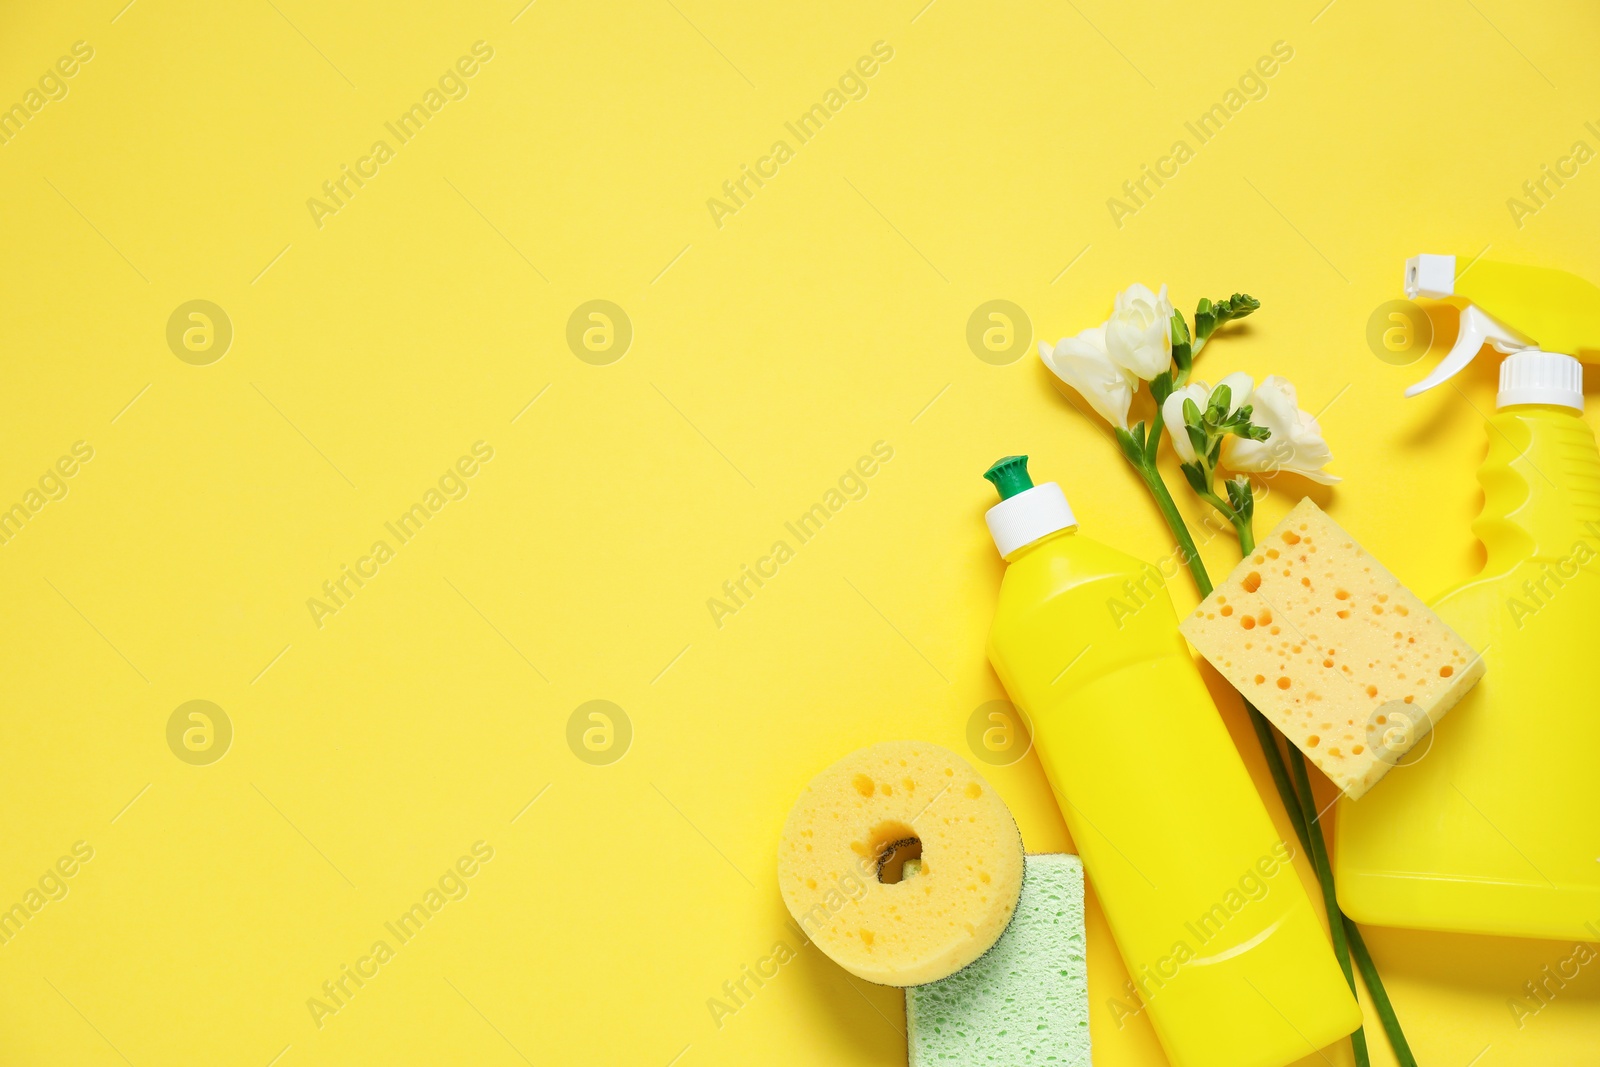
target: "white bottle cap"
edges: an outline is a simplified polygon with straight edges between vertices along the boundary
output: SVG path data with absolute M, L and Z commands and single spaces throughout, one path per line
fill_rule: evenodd
M 1005 558 L 1015 551 L 1050 534 L 1076 525 L 1076 520 L 1058 484 L 1051 482 L 1037 485 L 1002 500 L 986 512 L 987 525 L 1000 555 Z
M 1520 405 L 1559 405 L 1582 411 L 1584 406 L 1582 386 L 1582 365 L 1573 356 L 1528 349 L 1508 355 L 1501 363 L 1497 409 Z

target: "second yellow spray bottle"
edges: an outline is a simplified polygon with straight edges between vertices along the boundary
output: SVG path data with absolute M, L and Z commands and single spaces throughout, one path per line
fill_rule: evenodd
M 1600 935 L 1600 777 L 1593 766 L 1600 747 L 1600 507 L 1600 452 L 1583 412 L 1581 360 L 1600 361 L 1600 288 L 1563 271 L 1482 261 L 1458 275 L 1454 256 L 1424 255 L 1407 262 L 1406 294 L 1453 301 L 1462 308 L 1458 341 L 1432 374 L 1406 391 L 1411 396 L 1445 382 L 1489 345 L 1504 355 L 1495 415 L 1487 420 L 1489 447 L 1477 476 L 1484 489 L 1484 509 L 1473 526 L 1488 556 L 1481 572 L 1435 601 L 1437 613 L 1484 655 L 1486 675 L 1437 728 L 1419 760 L 1396 768 L 1367 797 L 1340 803 L 1335 867 L 1338 897 L 1347 914 L 1361 922 L 1447 931 L 1589 941 Z

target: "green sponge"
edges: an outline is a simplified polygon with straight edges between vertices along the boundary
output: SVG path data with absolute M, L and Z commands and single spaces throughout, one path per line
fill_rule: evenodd
M 1026 855 L 1021 895 L 1008 928 L 987 953 L 963 969 L 939 981 L 905 989 L 910 1067 L 941 1065 L 991 1065 L 997 1067 L 1052 1064 L 1087 1067 L 1090 1061 L 1083 870 L 1078 856 L 1063 854 Z

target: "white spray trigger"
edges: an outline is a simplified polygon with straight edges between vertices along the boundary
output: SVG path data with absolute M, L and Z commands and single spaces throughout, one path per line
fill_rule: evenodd
M 1452 378 L 1467 366 L 1486 343 L 1491 344 L 1499 353 L 1508 354 L 1534 348 L 1536 344 L 1487 314 L 1476 306 L 1468 304 L 1461 309 L 1458 337 L 1451 350 L 1429 375 L 1405 390 L 1405 396 L 1413 397 Z

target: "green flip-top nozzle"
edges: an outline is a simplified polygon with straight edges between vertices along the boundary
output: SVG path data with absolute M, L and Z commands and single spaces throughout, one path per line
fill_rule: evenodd
M 998 491 L 1002 500 L 1007 499 L 1033 487 L 1034 484 L 1027 470 L 1028 455 L 1013 455 L 1000 458 L 984 473 L 984 477 L 992 483 Z

